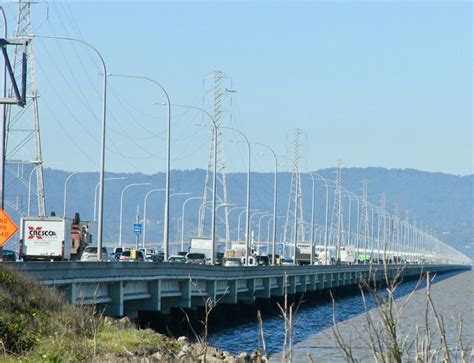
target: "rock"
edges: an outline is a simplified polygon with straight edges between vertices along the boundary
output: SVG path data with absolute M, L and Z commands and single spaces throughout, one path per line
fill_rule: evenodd
M 206 362 L 209 363 L 221 363 L 222 361 L 221 359 L 213 355 L 207 354 L 206 357 Z M 202 362 L 203 360 L 204 356 L 203 358 L 202 356 Z
M 180 336 L 177 340 L 178 343 L 188 343 L 188 338 L 185 336 Z
M 124 327 L 129 327 L 133 326 L 133 325 L 130 319 L 126 316 L 120 319 L 119 320 L 119 324 Z
M 193 347 L 189 344 L 184 344 L 181 349 L 181 351 L 187 354 L 188 355 L 192 353 L 193 349 Z
M 104 323 L 107 325 L 114 325 L 115 323 L 115 319 L 111 317 L 107 316 L 104 319 Z
M 241 352 L 240 354 L 235 357 L 235 361 L 239 363 L 243 363 L 251 361 L 250 360 L 250 356 L 245 352 Z
M 157 360 L 158 361 L 162 361 L 163 357 L 163 355 L 159 352 L 157 352 L 153 354 L 152 357 L 152 358 Z
M 178 361 L 179 360 L 185 360 L 183 359 L 187 357 L 187 353 L 183 351 L 182 351 L 178 353 L 176 357 Z

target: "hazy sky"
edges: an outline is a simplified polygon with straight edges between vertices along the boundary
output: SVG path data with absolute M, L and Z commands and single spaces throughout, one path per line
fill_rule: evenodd
M 169 92 L 173 104 L 207 105 L 210 79 L 204 77 L 215 70 L 221 70 L 231 77 L 225 85 L 236 91 L 225 99 L 225 125 L 241 128 L 252 141 L 268 144 L 279 154 L 291 155 L 291 134 L 294 127 L 303 129 L 302 151 L 305 165 L 312 169 L 334 166 L 339 158 L 348 166 L 379 166 L 393 168 L 410 168 L 459 174 L 471 174 L 473 169 L 472 88 L 472 24 L 473 8 L 471 2 L 440 1 L 400 2 L 206 2 L 73 2 L 51 2 L 47 11 L 45 5 L 33 5 L 33 25 L 36 33 L 81 37 L 95 45 L 104 56 L 109 72 L 145 75 L 160 81 Z M 96 57 L 82 46 L 35 38 L 36 69 L 40 99 L 41 130 L 45 164 L 66 170 L 98 170 L 101 78 Z M 121 79 L 110 77 L 107 169 L 115 171 L 140 171 L 151 173 L 165 169 L 165 111 L 163 94 L 157 88 L 142 81 Z M 204 121 L 199 113 L 173 107 L 172 169 L 206 168 L 209 151 L 209 130 L 194 125 Z M 245 147 L 230 141 L 239 137 L 225 130 L 225 157 L 230 171 L 245 170 Z M 271 160 L 258 154 L 264 150 L 255 150 L 253 158 L 256 170 L 272 170 Z M 11 32 L 15 27 L 16 6 L 5 3 Z

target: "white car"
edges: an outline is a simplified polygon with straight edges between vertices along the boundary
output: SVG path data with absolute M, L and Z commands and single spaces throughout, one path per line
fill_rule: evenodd
M 237 267 L 242 266 L 241 259 L 239 258 L 229 257 L 231 258 L 224 258 L 223 265 L 225 267 Z
M 97 261 L 97 246 L 87 246 L 82 253 L 80 261 L 84 261 L 93 262 Z M 102 261 L 110 261 L 110 255 L 109 251 L 107 247 L 102 247 Z

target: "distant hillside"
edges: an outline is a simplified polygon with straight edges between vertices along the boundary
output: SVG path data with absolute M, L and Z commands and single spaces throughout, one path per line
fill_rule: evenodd
M 369 200 L 378 205 L 383 192 L 386 196 L 386 208 L 394 212 L 397 203 L 400 214 L 408 210 L 409 219 L 432 230 L 441 239 L 469 256 L 474 256 L 473 233 L 474 212 L 473 207 L 473 187 L 474 175 L 460 176 L 406 169 L 362 168 L 345 168 L 343 172 L 343 185 L 352 192 L 361 195 L 362 179 L 369 180 Z M 131 182 L 151 182 L 154 186 L 132 187 L 126 191 L 124 201 L 123 240 L 129 242 L 134 241 L 132 228 L 138 203 L 141 217 L 143 213 L 143 199 L 146 192 L 153 188 L 164 188 L 164 173 L 152 175 L 107 173 L 107 177 L 125 177 L 127 180 L 112 180 L 106 182 L 105 228 L 105 241 L 116 242 L 118 237 L 120 194 L 123 187 Z M 72 216 L 74 211 L 79 211 L 83 219 L 93 219 L 94 189 L 98 179 L 98 173 L 86 173 L 73 176 L 68 185 L 68 215 Z M 251 182 L 252 208 L 272 213 L 273 173 L 253 173 Z M 62 214 L 64 182 L 68 173 L 60 170 L 46 169 L 45 174 L 47 212 L 55 211 L 58 215 Z M 186 192 L 193 196 L 203 196 L 205 170 L 197 170 L 172 171 L 171 180 L 173 193 Z M 147 213 L 147 243 L 158 243 L 162 240 L 163 202 L 163 192 L 157 192 L 149 195 Z M 246 180 L 246 173 L 229 173 L 227 177 L 229 203 L 238 206 L 245 206 Z M 170 235 L 171 240 L 181 241 L 181 227 L 180 220 L 183 201 L 189 196 L 175 196 L 171 198 L 170 209 L 171 216 Z M 26 207 L 28 190 L 27 185 L 12 184 L 7 179 L 7 209 L 14 218 L 19 218 L 11 209 L 12 202 Z M 291 174 L 286 172 L 279 173 L 278 215 L 286 215 Z M 195 200 L 187 203 L 185 219 L 185 240 L 191 234 L 196 234 L 199 202 Z M 305 220 L 310 220 L 311 179 L 307 176 L 302 176 Z M 324 186 L 318 184 L 316 200 L 317 204 L 316 219 L 319 224 L 324 224 Z M 230 215 L 230 221 L 233 229 L 232 236 L 236 240 L 237 218 L 239 211 L 233 211 Z M 324 169 L 316 172 L 329 179 L 335 179 L 334 169 Z M 262 234 L 266 237 L 266 218 L 262 228 Z M 218 233 L 223 236 L 221 225 L 217 225 Z M 33 212 L 37 211 L 33 200 Z M 24 175 L 28 175 L 30 171 L 24 170 Z M 332 208 L 332 201 L 330 201 L 330 213 Z

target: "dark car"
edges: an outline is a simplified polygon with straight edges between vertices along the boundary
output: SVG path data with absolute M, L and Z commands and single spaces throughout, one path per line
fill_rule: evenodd
M 163 262 L 164 260 L 164 254 L 163 252 L 159 252 L 159 253 L 152 255 L 148 258 L 147 257 L 147 261 L 154 262 Z
M 193 253 L 191 252 L 186 255 L 186 263 L 195 264 L 199 264 L 203 265 L 206 264 L 206 258 L 205 254 L 201 253 Z
M 7 250 L 3 249 L 2 252 L 2 260 L 5 262 L 13 262 L 20 261 L 19 254 L 16 252 L 11 250 Z
M 256 256 L 257 261 L 257 265 L 260 266 L 266 266 L 270 265 L 270 261 L 269 256 L 263 255 L 265 256 Z
M 216 258 L 215 265 L 222 265 L 223 263 L 224 253 L 220 252 L 217 252 L 216 254 Z

